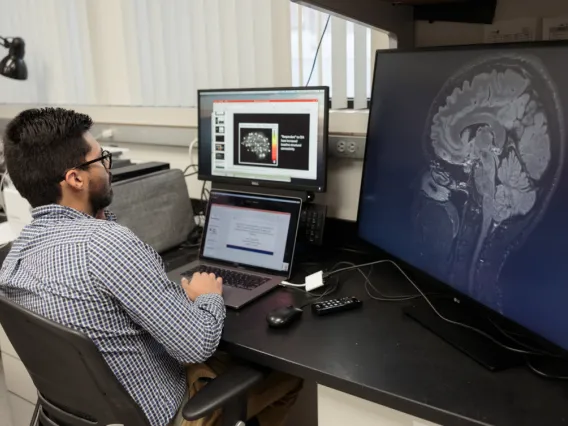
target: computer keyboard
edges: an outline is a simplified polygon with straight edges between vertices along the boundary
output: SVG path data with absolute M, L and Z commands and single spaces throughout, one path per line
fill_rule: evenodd
M 223 284 L 229 286 L 248 290 L 252 290 L 256 288 L 270 280 L 270 278 L 268 278 L 250 274 L 237 272 L 232 270 L 228 270 L 221 268 L 204 265 L 199 265 L 196 267 L 181 274 L 189 278 L 195 273 L 212 273 L 223 279 Z

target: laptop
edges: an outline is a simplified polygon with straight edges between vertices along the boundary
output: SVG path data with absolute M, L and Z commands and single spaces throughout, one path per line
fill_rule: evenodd
M 212 190 L 210 197 L 198 260 L 167 274 L 172 281 L 179 282 L 182 276 L 190 277 L 196 272 L 212 273 L 223 278 L 223 295 L 226 306 L 239 309 L 277 286 L 290 277 L 302 204 L 301 198 L 296 198 L 228 191 Z

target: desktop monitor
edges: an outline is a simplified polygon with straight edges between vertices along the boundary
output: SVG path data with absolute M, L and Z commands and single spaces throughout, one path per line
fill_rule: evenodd
M 410 265 L 568 351 L 568 171 L 566 167 L 566 121 L 568 110 L 568 45 L 563 43 L 482 46 L 406 51 L 377 51 L 358 224 L 360 237 Z
M 304 191 L 323 192 L 326 186 L 326 164 L 329 100 L 329 89 L 324 87 L 245 89 L 231 90 L 202 90 L 198 92 L 199 179 L 228 184 L 260 186 Z

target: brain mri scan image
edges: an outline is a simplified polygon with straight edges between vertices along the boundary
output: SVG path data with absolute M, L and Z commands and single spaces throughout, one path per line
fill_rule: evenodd
M 263 132 L 257 131 L 251 131 L 244 136 L 241 143 L 246 150 L 254 154 L 258 160 L 265 160 L 271 153 L 271 143 L 269 138 Z
M 515 53 L 484 54 L 454 73 L 445 83 L 432 103 L 424 128 L 421 146 L 427 166 L 418 178 L 412 215 L 416 233 L 423 242 L 436 245 L 431 252 L 433 267 L 438 275 L 468 287 L 460 289 L 498 310 L 502 309 L 498 280 L 501 271 L 511 253 L 520 248 L 544 214 L 555 191 L 564 165 L 565 146 L 564 115 L 555 84 L 541 60 L 529 54 Z

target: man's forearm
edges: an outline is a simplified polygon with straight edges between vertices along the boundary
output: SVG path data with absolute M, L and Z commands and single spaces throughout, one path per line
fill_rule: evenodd
M 223 299 L 220 295 L 212 294 L 204 295 L 197 298 L 194 303 L 194 307 L 199 310 L 199 314 L 201 321 L 194 326 L 201 329 L 201 333 L 195 333 L 202 336 L 201 341 L 190 345 L 190 349 L 188 355 L 188 359 L 180 360 L 185 363 L 203 362 L 210 358 L 216 351 L 221 339 L 226 313 L 225 307 Z

